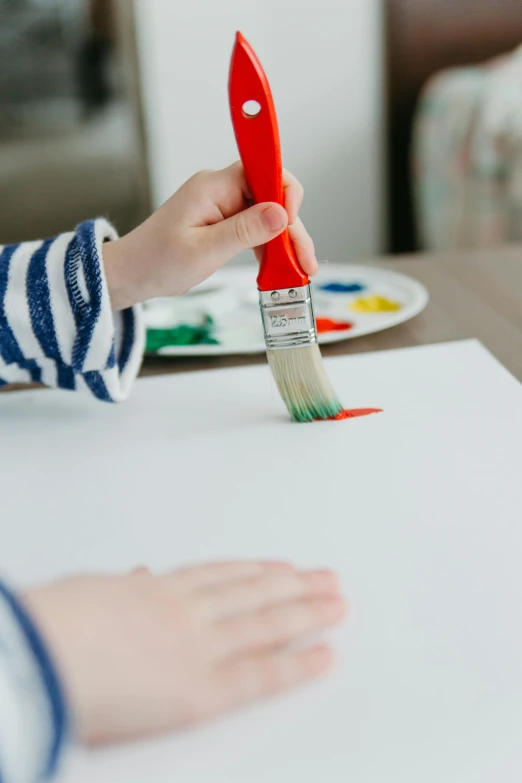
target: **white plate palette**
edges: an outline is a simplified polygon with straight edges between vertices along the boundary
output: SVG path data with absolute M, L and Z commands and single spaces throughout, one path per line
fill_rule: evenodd
M 237 267 L 220 271 L 203 284 L 181 297 L 153 300 L 145 305 L 145 321 L 148 332 L 147 353 L 176 356 L 264 353 L 265 348 L 255 280 L 256 272 L 255 267 Z M 328 264 L 323 267 L 313 282 L 315 313 L 320 333 L 318 342 L 325 344 L 353 338 L 390 328 L 412 318 L 424 309 L 428 301 L 428 292 L 420 283 L 409 277 L 386 269 L 353 265 Z M 184 343 L 202 338 L 210 341 L 167 345 L 165 330 L 176 330 L 176 339 L 181 339 Z M 179 328 L 182 324 L 186 326 L 181 335 Z

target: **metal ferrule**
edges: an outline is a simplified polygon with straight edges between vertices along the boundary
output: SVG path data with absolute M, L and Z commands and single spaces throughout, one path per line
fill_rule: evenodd
M 282 349 L 310 345 L 317 342 L 317 338 L 310 285 L 300 287 L 259 292 L 259 297 L 267 350 Z

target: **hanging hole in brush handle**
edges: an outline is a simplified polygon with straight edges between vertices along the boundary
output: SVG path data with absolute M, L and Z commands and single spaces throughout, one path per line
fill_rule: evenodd
M 254 100 L 246 100 L 242 107 L 242 110 L 245 117 L 249 118 L 253 118 L 258 116 L 261 111 L 261 105 L 258 101 Z
M 238 33 L 233 53 L 229 81 L 229 97 L 232 119 L 240 154 L 251 191 L 256 202 L 273 201 L 283 205 L 282 164 L 277 119 L 269 84 L 259 62 L 243 37 Z
M 284 195 L 281 153 L 277 118 L 269 83 L 257 57 L 242 35 L 238 32 L 232 58 L 229 79 L 229 100 L 232 120 L 239 151 L 249 188 L 256 203 L 275 202 L 284 207 Z M 300 268 L 287 229 L 265 245 L 258 278 L 258 288 L 262 291 L 295 288 L 309 284 L 308 276 Z

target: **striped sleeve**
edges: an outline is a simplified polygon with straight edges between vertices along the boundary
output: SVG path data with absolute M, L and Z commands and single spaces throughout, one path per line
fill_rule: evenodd
M 0 783 L 31 783 L 52 777 L 55 772 L 69 732 L 69 721 L 63 692 L 52 662 L 45 645 L 31 619 L 16 597 L 0 581 Z
M 106 220 L 98 219 L 81 223 L 75 231 L 47 240 L 0 247 L 0 386 L 17 382 L 35 382 L 70 390 L 88 391 L 102 401 L 117 402 L 126 398 L 140 367 L 144 346 L 144 330 L 139 306 L 119 313 L 112 313 L 102 259 L 103 242 L 117 239 L 116 232 Z

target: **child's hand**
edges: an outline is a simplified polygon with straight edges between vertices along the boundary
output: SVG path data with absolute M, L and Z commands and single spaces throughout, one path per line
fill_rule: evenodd
M 226 563 L 185 569 L 164 577 L 154 577 L 144 568 L 126 576 L 93 576 L 64 580 L 52 586 L 27 592 L 25 602 L 52 650 L 68 694 L 78 737 L 87 742 L 110 742 L 166 730 L 179 729 L 312 678 L 328 670 L 333 662 L 330 648 L 316 645 L 297 652 L 284 647 L 302 640 L 339 622 L 346 611 L 335 576 L 329 571 L 300 572 L 285 564 L 249 563 Z
M 203 171 L 191 178 L 152 216 L 128 235 L 104 246 L 104 263 L 113 309 L 120 310 L 151 298 L 182 294 L 204 280 L 233 257 L 246 248 L 257 248 L 277 236 L 288 226 L 300 265 L 307 274 L 313 275 L 318 271 L 313 243 L 297 215 L 302 201 L 303 189 L 292 175 L 284 170 L 285 208 L 271 202 L 250 206 L 248 186 L 241 164 L 237 163 L 221 171 Z

